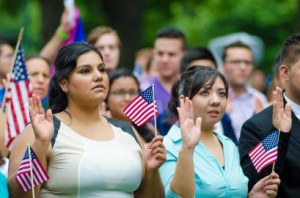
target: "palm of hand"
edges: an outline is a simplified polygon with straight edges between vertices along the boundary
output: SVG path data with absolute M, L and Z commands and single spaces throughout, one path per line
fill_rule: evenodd
M 40 139 L 41 140 L 48 140 L 52 137 L 54 129 L 53 122 L 47 120 L 44 113 L 42 114 L 35 115 L 31 121 L 32 121 L 32 124 L 36 137 Z
M 144 153 L 146 161 L 146 166 L 148 170 L 155 170 L 159 167 L 161 166 L 164 161 L 162 160 L 156 159 L 154 155 L 152 153 L 152 149 L 148 148 L 147 147 L 144 151 Z
M 181 132 L 182 140 L 189 148 L 194 148 L 198 143 L 200 138 L 201 132 L 200 127 L 195 126 L 193 119 L 190 118 L 183 121 L 183 124 L 180 123 L 181 128 Z

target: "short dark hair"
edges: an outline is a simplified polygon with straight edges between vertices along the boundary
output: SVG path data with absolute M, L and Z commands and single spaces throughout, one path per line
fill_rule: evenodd
M 212 61 L 215 65 L 217 65 L 216 61 L 213 55 L 210 50 L 204 47 L 196 47 L 191 49 L 186 52 L 181 61 L 180 68 L 181 73 L 182 73 L 186 70 L 188 66 L 192 61 L 199 60 L 208 60 Z
M 68 106 L 68 102 L 66 93 L 62 91 L 59 82 L 62 79 L 67 79 L 67 81 L 75 69 L 77 60 L 81 55 L 86 53 L 92 51 L 96 52 L 103 61 L 103 57 L 99 50 L 92 45 L 86 43 L 82 43 L 76 42 L 63 47 L 59 50 L 55 60 L 55 73 L 50 82 L 49 91 L 49 105 L 53 113 L 57 113 L 63 111 Z
M 180 107 L 179 98 L 182 95 L 191 99 L 195 96 L 202 87 L 208 85 L 208 86 L 212 86 L 215 82 L 218 77 L 222 80 L 225 86 L 226 94 L 226 98 L 228 95 L 228 83 L 223 74 L 217 70 L 209 67 L 203 66 L 193 66 L 189 68 L 182 74 L 182 75 L 180 79 L 173 84 L 171 91 L 171 97 L 168 104 L 168 107 L 172 114 L 169 119 L 174 122 L 178 119 L 178 115 L 177 108 L 179 105 Z
M 283 47 L 280 54 L 280 63 L 289 66 L 294 64 L 299 60 L 300 48 L 300 34 L 299 32 L 292 35 L 284 42 Z
M 156 39 L 162 38 L 177 39 L 181 39 L 183 44 L 183 50 L 187 49 L 186 48 L 186 40 L 185 36 L 183 32 L 177 28 L 173 27 L 164 27 L 160 29 L 159 29 L 156 34 Z
M 232 43 L 226 46 L 225 47 L 223 51 L 222 57 L 223 63 L 225 60 L 227 55 L 226 53 L 228 49 L 233 48 L 243 48 L 248 49 L 252 54 L 252 51 L 250 47 L 244 43 L 240 41 L 238 41 L 233 43 Z

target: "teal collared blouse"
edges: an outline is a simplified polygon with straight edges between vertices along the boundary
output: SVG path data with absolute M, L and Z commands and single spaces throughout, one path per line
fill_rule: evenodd
M 248 179 L 244 174 L 240 165 L 240 161 L 237 148 L 230 139 L 220 134 L 214 133 L 222 144 L 224 153 L 225 168 L 222 167 L 217 160 L 201 142 L 197 145 L 194 152 L 195 176 L 196 187 L 195 192 L 195 197 L 198 198 L 202 197 L 206 198 L 229 197 L 237 198 L 242 197 L 247 197 L 248 187 Z M 167 152 L 167 158 L 163 165 L 160 168 L 160 173 L 163 184 L 165 188 L 165 198 L 175 198 L 180 197 L 171 190 L 170 183 L 174 175 L 179 152 L 180 151 L 182 142 L 180 130 L 179 126 L 173 126 L 164 138 L 164 142 Z

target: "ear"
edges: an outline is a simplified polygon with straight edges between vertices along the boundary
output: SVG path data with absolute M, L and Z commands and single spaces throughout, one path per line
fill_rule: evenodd
M 59 84 L 63 92 L 66 93 L 68 92 L 68 81 L 65 79 L 59 79 Z
M 279 77 L 285 81 L 289 79 L 290 71 L 289 72 L 289 67 L 286 65 L 281 65 L 279 68 Z

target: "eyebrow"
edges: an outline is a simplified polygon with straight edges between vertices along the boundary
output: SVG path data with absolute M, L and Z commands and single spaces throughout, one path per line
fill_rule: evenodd
M 89 64 L 83 64 L 81 65 L 77 65 L 77 69 L 79 67 L 91 67 L 91 65 Z M 98 67 L 101 66 L 101 67 L 105 67 L 105 64 L 104 63 L 100 63 L 99 62 Z

